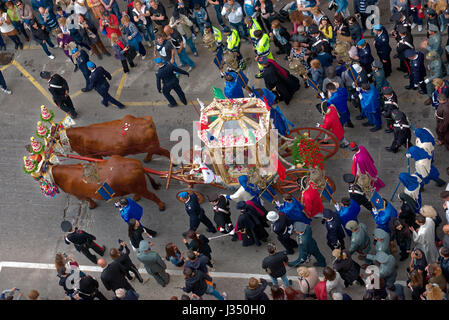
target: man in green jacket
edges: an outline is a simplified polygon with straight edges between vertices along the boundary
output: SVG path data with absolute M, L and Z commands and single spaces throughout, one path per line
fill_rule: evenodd
M 142 240 L 139 245 L 139 250 L 137 256 L 138 260 L 142 262 L 145 268 L 149 275 L 153 276 L 158 283 L 164 288 L 169 282 L 169 275 L 166 271 L 166 265 L 158 253 L 151 251 L 150 245 L 148 240 Z
M 312 255 L 318 260 L 312 265 L 320 267 L 326 267 L 326 262 L 324 257 L 319 250 L 318 246 L 315 240 L 312 236 L 312 231 L 311 226 L 301 222 L 295 222 L 294 225 L 295 231 L 297 234 L 297 239 L 299 255 L 295 261 L 287 263 L 291 267 L 296 267 L 304 264 L 310 255 Z

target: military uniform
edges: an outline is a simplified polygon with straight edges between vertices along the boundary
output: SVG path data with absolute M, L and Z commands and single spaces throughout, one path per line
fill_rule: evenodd
M 391 73 L 392 72 L 391 63 L 390 52 L 391 54 L 392 49 L 389 44 L 389 38 L 388 33 L 384 27 L 380 26 L 379 29 L 383 32 L 379 34 L 376 34 L 375 39 L 375 47 L 378 55 L 383 65 L 383 68 L 385 72 L 385 76 L 388 77 Z M 377 25 L 373 27 L 376 28 Z
M 431 51 L 426 55 L 426 59 L 430 61 L 430 62 L 427 67 L 429 71 L 429 77 L 424 80 L 426 84 L 426 88 L 429 98 L 430 99 L 426 101 L 429 105 L 432 101 L 432 97 L 434 90 L 434 86 L 432 82 L 435 78 L 443 78 L 445 74 L 445 68 L 443 64 L 441 59 L 436 51 Z
M 389 133 L 393 132 L 393 125 L 394 121 L 392 117 L 392 112 L 393 110 L 397 110 L 399 109 L 398 104 L 398 99 L 396 94 L 391 87 L 385 87 L 381 89 L 383 90 L 382 91 L 381 110 L 382 114 L 386 120 L 387 124 L 387 128 L 384 132 Z
M 276 234 L 279 241 L 284 246 L 286 250 L 286 254 L 290 254 L 294 253 L 294 248 L 298 247 L 297 243 L 293 239 L 289 238 L 293 230 L 293 225 L 286 215 L 282 214 L 279 214 L 279 218 L 272 224 L 272 231 Z
M 392 114 L 394 121 L 393 125 L 394 135 L 394 139 L 390 147 L 386 147 L 386 150 L 391 152 L 396 153 L 402 145 L 408 148 L 411 144 L 411 132 L 409 123 L 407 118 L 405 114 L 399 110 L 395 110 Z
M 426 75 L 426 69 L 424 65 L 424 54 L 421 52 L 412 50 L 408 50 L 405 52 L 405 56 L 410 59 L 410 74 L 409 78 L 410 82 L 405 88 L 409 90 L 417 90 L 419 86 L 419 94 L 426 94 L 426 86 L 424 82 L 424 79 Z
M 394 256 L 384 252 L 380 252 L 375 255 L 368 255 L 369 258 L 380 263 L 379 268 L 379 277 L 384 279 L 386 288 L 393 286 L 397 276 L 396 261 Z
M 373 234 L 374 238 L 379 240 L 375 240 L 375 247 L 376 253 L 381 251 L 389 254 L 390 252 L 390 235 L 384 230 L 379 228 L 375 228 Z
M 196 194 L 192 192 L 189 195 L 189 197 L 185 203 L 185 209 L 190 219 L 190 225 L 189 229 L 195 231 L 196 231 L 198 227 L 201 222 L 207 227 L 208 232 L 212 232 L 213 234 L 216 230 L 212 223 L 209 219 L 205 214 L 204 209 L 200 206 L 198 198 Z
M 358 60 L 365 71 L 369 74 L 372 72 L 372 67 L 371 65 L 374 60 L 373 55 L 372 57 L 370 46 L 366 41 L 364 38 L 357 43 L 357 55 L 359 59 Z M 361 48 L 358 46 L 362 46 Z
M 344 242 L 345 234 L 341 222 L 339 215 L 335 212 L 328 209 L 324 209 L 323 213 L 323 217 L 332 220 L 325 220 L 325 226 L 327 230 L 327 235 L 326 235 L 328 247 L 332 250 L 337 248 L 342 249 L 346 248 Z
M 332 48 L 328 40 L 322 34 L 318 29 L 317 25 L 312 25 L 309 30 L 309 35 L 317 33 L 317 35 L 313 37 L 314 36 L 311 36 L 310 41 L 310 49 L 313 53 L 318 54 L 319 48 L 321 46 L 323 46 L 324 51 L 330 54 L 331 54 L 332 50 Z
M 410 74 L 410 70 L 409 61 L 404 55 L 405 51 L 410 49 L 414 50 L 413 38 L 411 34 L 409 32 L 405 33 L 406 32 L 404 27 L 398 27 L 398 31 L 404 32 L 405 34 L 404 36 L 400 36 L 398 32 L 398 36 L 396 37 L 397 43 L 396 51 L 397 53 L 397 57 L 400 61 L 400 66 L 398 70 L 399 70 L 408 74 Z
M 105 246 L 101 247 L 93 240 L 96 240 L 96 237 L 82 230 L 75 228 L 75 230 L 67 234 L 64 239 L 65 243 L 68 244 L 73 243 L 77 251 L 83 253 L 89 260 L 95 264 L 97 263 L 97 258 L 94 254 L 90 253 L 89 249 L 91 249 L 101 256 L 104 256 Z
M 371 211 L 372 209 L 372 205 L 361 187 L 356 183 L 355 182 L 355 177 L 351 174 L 346 174 L 343 176 L 344 180 L 344 181 L 348 183 L 348 191 L 350 198 L 351 199 L 361 206 L 363 205 L 367 210 Z
M 291 267 L 296 267 L 306 262 L 309 256 L 313 255 L 317 261 L 316 265 L 322 267 L 326 267 L 326 261 L 324 257 L 321 253 L 315 240 L 312 236 L 312 229 L 310 226 L 300 222 L 295 222 L 294 226 L 297 233 L 297 240 L 299 255 L 297 259 L 287 264 Z
M 67 82 L 63 77 L 58 74 L 53 74 L 48 82 L 49 91 L 52 95 L 54 103 L 62 110 L 67 113 L 73 118 L 77 118 L 77 113 L 73 105 L 72 101 L 70 97 L 67 93 L 69 89 Z
M 350 227 L 348 223 L 345 227 L 350 229 L 352 231 L 349 251 L 351 255 L 356 252 L 358 253 L 360 257 L 365 257 L 365 262 L 370 264 L 370 261 L 366 259 L 366 255 L 370 252 L 371 248 L 371 241 L 369 236 L 368 227 L 363 223 L 359 223 L 357 226 L 357 223 L 352 223 L 357 229 L 356 231 L 354 227 Z
M 385 74 L 383 69 L 383 65 L 379 60 L 375 60 L 372 64 L 373 70 L 373 75 L 375 87 L 379 93 L 380 95 L 383 87 L 387 87 L 391 84 L 386 80 Z

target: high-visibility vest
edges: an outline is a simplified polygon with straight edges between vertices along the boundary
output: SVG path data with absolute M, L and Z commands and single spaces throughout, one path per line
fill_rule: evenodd
M 250 37 L 252 42 L 253 46 L 256 46 L 258 39 L 254 36 L 254 32 L 257 30 L 262 30 L 259 24 L 256 19 L 252 18 L 252 22 L 253 22 L 249 30 Z
M 268 34 L 265 33 L 258 41 L 255 48 L 256 50 L 256 54 L 259 56 L 266 56 L 270 54 L 270 39 L 268 35 Z
M 221 31 L 217 28 L 213 26 L 212 26 L 214 37 L 215 35 L 215 40 L 217 44 L 217 45 L 221 45 L 222 43 L 222 36 Z
M 239 46 L 240 38 L 237 30 L 233 28 L 231 33 L 227 38 L 227 49 L 231 51 Z

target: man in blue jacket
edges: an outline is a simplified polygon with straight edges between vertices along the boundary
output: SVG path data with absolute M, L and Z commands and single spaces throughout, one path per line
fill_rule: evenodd
M 138 204 L 136 202 L 129 198 L 122 198 L 115 205 L 119 208 L 122 219 L 127 223 L 128 223 L 130 219 L 135 219 L 140 222 L 143 212 L 143 208 Z
M 419 93 L 423 95 L 427 93 L 426 85 L 424 81 L 426 74 L 426 69 L 424 63 L 425 58 L 423 53 L 419 51 L 411 50 L 413 49 L 409 49 L 404 52 L 405 57 L 410 60 L 410 74 L 409 78 L 410 82 L 408 86 L 405 86 L 406 89 L 411 90 L 417 90 L 419 87 Z
M 343 197 L 345 198 L 342 198 L 340 203 L 335 205 L 338 214 L 339 214 L 342 226 L 344 226 L 347 234 L 350 238 L 352 234 L 352 231 L 347 228 L 346 227 L 347 223 L 352 220 L 356 222 L 358 222 L 358 221 L 357 217 L 360 212 L 360 207 L 358 203 L 351 199 L 347 197 Z
M 333 104 L 336 108 L 338 112 L 340 122 L 342 126 L 353 128 L 354 126 L 350 118 L 350 112 L 347 105 L 348 91 L 343 87 L 337 88 L 333 82 L 327 84 L 325 89 L 328 93 L 329 98 L 328 101 L 328 105 Z
M 246 85 L 248 82 L 248 80 L 245 75 L 241 72 L 240 71 L 240 76 L 235 72 L 234 71 L 230 71 L 225 73 L 225 82 L 224 93 L 227 99 L 243 98 L 244 96 L 243 89 Z M 245 82 L 242 81 L 242 77 L 243 79 Z
M 323 217 L 325 221 L 325 226 L 327 230 L 327 243 L 330 249 L 333 250 L 337 248 L 341 249 L 345 249 L 345 242 L 344 244 L 345 234 L 341 222 L 340 217 L 337 213 L 328 209 L 324 209 L 323 213 Z
M 89 61 L 89 57 L 85 50 L 83 49 L 79 50 L 78 48 L 74 48 L 72 51 L 72 57 L 75 58 L 77 66 L 81 71 L 85 79 L 86 83 L 85 87 L 81 89 L 82 92 L 86 92 L 91 90 L 93 89 L 88 89 L 89 85 L 89 78 L 91 73 L 87 66 L 87 62 Z
M 312 219 L 308 218 L 305 214 L 303 205 L 289 194 L 287 194 L 283 197 L 284 201 L 283 205 L 276 201 L 276 208 L 282 213 L 287 216 L 289 220 L 293 223 L 300 222 L 310 225 Z
M 188 193 L 184 191 L 179 194 L 179 196 L 185 203 L 185 207 L 186 211 L 189 216 L 190 220 L 190 225 L 189 229 L 195 231 L 196 231 L 198 227 L 201 222 L 207 227 L 207 231 L 213 233 L 218 232 L 210 220 L 205 214 L 204 209 L 200 207 L 199 201 L 197 196 L 194 192 Z
M 112 78 L 111 74 L 102 67 L 97 67 L 93 62 L 89 61 L 86 64 L 91 73 L 89 80 L 88 90 L 94 89 L 103 97 L 102 104 L 107 108 L 110 101 L 113 104 L 117 105 L 118 108 L 122 109 L 126 106 L 120 102 L 112 97 L 108 92 L 110 87 L 109 83 L 107 79 L 111 80 Z
M 174 72 L 177 72 L 189 76 L 189 73 L 169 63 L 165 63 L 161 58 L 155 58 L 154 61 L 158 67 L 158 71 L 156 73 L 156 79 L 158 92 L 163 94 L 168 101 L 169 102 L 168 107 L 174 107 L 178 105 L 176 101 L 170 93 L 171 90 L 175 90 L 183 104 L 187 106 L 187 101 L 184 93 L 182 89 L 179 84 L 179 81 L 177 77 Z M 163 84 L 163 88 L 161 88 L 161 80 Z
M 379 98 L 380 95 L 373 85 L 367 83 L 363 83 L 361 91 L 359 97 L 361 101 L 361 107 L 362 111 L 361 115 L 367 117 L 368 121 L 361 125 L 368 127 L 369 126 L 375 126 L 369 130 L 372 132 L 375 132 L 381 129 L 382 122 Z

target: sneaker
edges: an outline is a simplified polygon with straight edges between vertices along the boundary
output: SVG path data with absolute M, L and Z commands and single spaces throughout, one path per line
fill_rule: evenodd
M 1 88 L 1 90 L 7 94 L 11 95 L 12 93 L 12 91 L 8 89 Z
M 418 25 L 416 23 L 412 23 L 411 28 L 412 29 L 413 29 Z
M 138 53 L 137 52 L 136 57 L 139 57 L 140 55 L 140 53 Z
M 192 54 L 197 57 L 199 55 L 197 54 L 199 53 L 195 52 Z
M 421 32 L 422 30 L 422 25 L 418 25 L 418 31 Z
M 49 55 L 48 58 L 52 60 L 56 58 L 52 55 Z
M 142 59 L 143 61 L 146 57 L 147 56 L 142 56 L 141 60 Z
M 227 300 L 227 293 L 226 292 L 222 292 L 222 296 L 224 297 L 224 300 Z
M 187 72 L 189 72 L 194 68 L 191 67 L 190 66 L 187 70 Z

